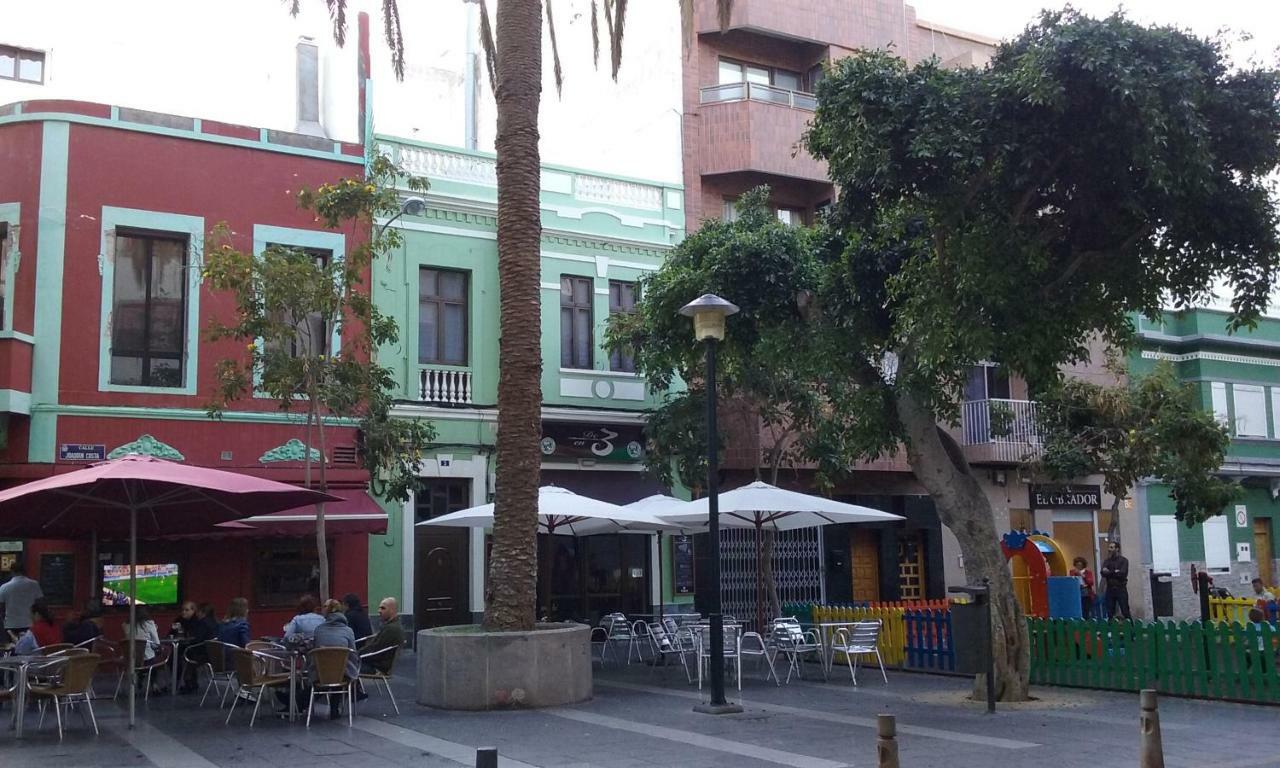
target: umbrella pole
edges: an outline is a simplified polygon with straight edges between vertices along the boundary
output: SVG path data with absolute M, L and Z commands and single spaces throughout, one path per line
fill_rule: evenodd
M 137 682 L 136 675 L 137 668 L 136 657 L 136 605 L 137 601 L 136 580 L 137 556 L 137 506 L 130 506 L 130 574 L 129 625 L 125 640 L 128 644 L 130 672 L 129 701 L 129 720 L 128 727 L 132 730 L 135 726 L 136 686 Z
M 756 544 L 756 631 L 763 635 L 764 617 L 763 601 L 764 597 L 763 542 L 763 530 L 761 525 L 756 525 Z
M 93 599 L 96 585 L 96 579 L 95 570 L 98 566 L 98 548 L 97 531 L 91 531 L 90 548 L 90 555 L 88 571 L 88 598 Z
M 665 585 L 663 559 L 664 552 L 663 547 L 663 531 L 657 531 L 658 549 L 657 563 L 658 579 L 658 623 L 661 627 L 664 621 Z

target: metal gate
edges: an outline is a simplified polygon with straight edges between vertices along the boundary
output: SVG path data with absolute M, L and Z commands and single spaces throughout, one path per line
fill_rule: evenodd
M 778 532 L 775 536 L 773 566 L 780 602 L 825 602 L 824 562 L 822 529 L 817 527 Z M 757 532 L 753 529 L 732 528 L 721 530 L 721 597 L 723 613 L 754 625 L 756 613 Z

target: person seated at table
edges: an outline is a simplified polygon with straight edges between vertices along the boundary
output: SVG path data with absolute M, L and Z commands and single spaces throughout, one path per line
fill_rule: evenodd
M 228 608 L 227 619 L 218 625 L 215 639 L 228 644 L 243 648 L 250 640 L 250 630 L 247 618 L 248 608 L 248 602 L 246 598 L 238 597 L 231 600 Z
M 29 632 L 33 635 L 39 647 L 56 644 L 62 641 L 60 629 L 54 619 L 54 614 L 43 597 L 33 602 L 31 609 L 32 620 Z
M 90 641 L 102 635 L 101 621 L 102 609 L 100 599 L 91 599 L 86 602 L 84 610 L 77 616 L 66 623 L 62 629 L 62 642 L 78 645 Z
M 218 639 L 219 626 L 213 606 L 206 602 L 195 607 L 194 618 L 187 632 L 189 643 L 189 650 L 183 652 L 195 663 L 183 665 L 183 683 L 179 689 L 179 693 L 195 693 L 198 689 L 198 677 L 199 665 L 206 663 L 208 659 L 206 642 Z
M 295 641 L 300 639 L 310 641 L 316 628 L 325 621 L 324 617 L 316 612 L 317 604 L 315 598 L 310 595 L 305 595 L 300 599 L 297 613 L 283 628 L 283 635 L 286 640 Z
M 358 640 L 371 636 L 373 632 L 369 616 L 358 595 L 349 592 L 343 599 L 345 606 L 344 614 L 350 627 Z
M 360 662 L 355 640 L 355 635 L 350 627 L 342 610 L 344 605 L 337 600 L 329 599 L 322 608 L 322 623 L 315 628 L 313 635 L 314 648 L 345 647 L 349 650 L 345 673 L 352 681 L 359 678 Z M 330 717 L 337 717 L 341 709 L 335 705 L 330 707 Z
M 138 605 L 136 609 L 136 623 L 130 638 L 134 640 L 146 640 L 143 650 L 143 662 L 151 662 L 160 646 L 160 641 L 156 625 L 144 606 Z
M 394 597 L 386 597 L 379 603 L 378 612 L 381 626 L 377 634 L 368 640 L 360 649 L 361 653 L 367 655 L 385 648 L 403 646 L 405 634 L 398 617 L 398 603 Z M 389 674 L 391 670 L 393 653 L 385 653 L 364 662 L 367 671 Z

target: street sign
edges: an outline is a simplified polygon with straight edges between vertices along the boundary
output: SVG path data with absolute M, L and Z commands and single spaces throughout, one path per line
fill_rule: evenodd
M 59 445 L 58 460 L 63 461 L 102 461 L 106 459 L 106 444 L 87 444 L 65 443 Z
M 1247 509 L 1247 505 L 1235 505 L 1235 525 L 1239 528 L 1245 528 L 1249 526 Z
M 1101 509 L 1101 487 L 1097 485 L 1043 484 L 1031 484 L 1029 491 L 1031 509 Z

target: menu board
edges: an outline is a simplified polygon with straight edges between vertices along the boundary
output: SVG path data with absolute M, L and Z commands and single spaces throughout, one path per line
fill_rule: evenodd
M 71 553 L 45 553 L 40 555 L 39 582 L 48 604 L 58 606 L 70 606 L 74 600 L 75 556 Z
M 692 595 L 695 590 L 695 561 L 693 537 L 688 535 L 674 535 L 672 539 L 673 580 L 674 594 L 679 595 Z

